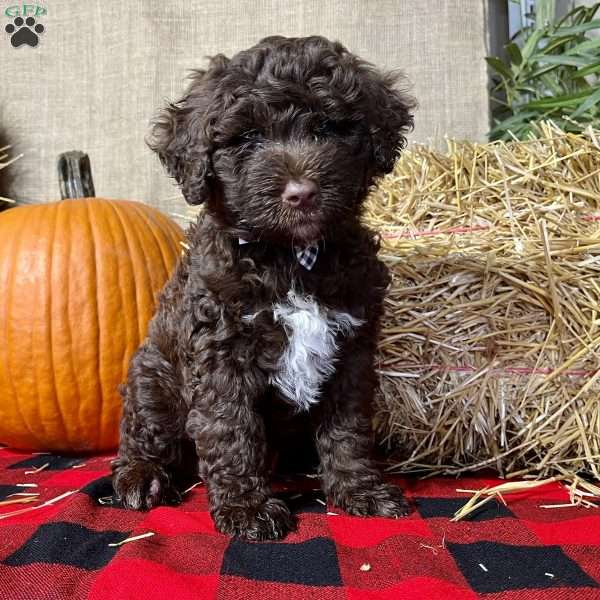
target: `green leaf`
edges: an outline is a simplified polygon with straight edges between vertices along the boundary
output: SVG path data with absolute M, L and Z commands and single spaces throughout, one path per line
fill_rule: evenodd
M 588 14 L 588 9 L 584 6 L 580 6 L 568 12 L 559 22 L 558 25 L 560 27 L 569 27 L 574 25 L 578 25 L 582 23 L 589 22 L 592 18 L 594 14 Z
M 494 129 L 494 130 L 499 131 L 505 131 L 512 128 L 515 128 L 527 122 L 531 119 L 536 117 L 539 113 L 532 111 L 527 112 L 522 112 L 496 123 Z
M 590 50 L 594 50 L 600 47 L 600 37 L 591 40 L 587 40 L 569 49 L 565 54 L 586 54 Z
M 494 125 L 492 130 L 496 133 L 504 132 L 510 130 L 514 132 L 526 125 L 533 120 L 539 120 L 540 113 L 532 111 L 529 111 L 510 116 L 501 120 L 497 118 L 494 119 Z
M 577 70 L 572 76 L 574 78 L 580 78 L 600 71 L 600 61 L 595 63 L 588 66 Z
M 551 75 L 548 73 L 543 73 L 539 78 L 545 89 L 551 91 L 554 96 L 559 96 L 565 93 L 564 85 L 564 81 L 558 77 L 556 77 L 554 73 Z
M 506 45 L 506 50 L 509 57 L 512 63 L 516 65 L 521 65 L 522 61 L 522 57 L 521 52 L 517 44 L 513 42 Z
M 491 97 L 489 102 L 499 105 L 493 109 L 502 107 L 503 108 L 510 108 L 511 105 L 510 105 L 506 102 L 498 98 L 492 97 Z
M 576 104 L 580 100 L 589 96 L 593 88 L 590 88 L 583 91 L 559 96 L 545 98 L 532 101 L 526 104 L 523 108 L 533 109 L 538 108 L 559 108 L 569 106 Z
M 538 90 L 530 86 L 523 85 L 519 85 L 514 88 L 515 90 L 520 92 L 522 93 L 526 93 L 534 95 L 538 94 Z
M 560 65 L 547 65 L 536 70 L 528 74 L 527 77 L 528 80 L 535 80 L 539 78 L 543 75 L 548 73 L 555 69 L 559 68 Z
M 540 47 L 538 49 L 538 54 L 551 54 L 558 48 L 565 45 L 573 40 L 573 38 L 566 36 L 568 37 L 560 37 L 555 39 L 549 38 L 545 44 L 540 44 Z
M 493 128 L 488 134 L 491 140 L 513 140 L 511 133 L 519 139 L 524 139 L 530 129 L 529 122 L 526 122 L 516 126 L 506 129 Z
M 572 36 L 565 36 L 563 37 L 558 37 L 554 39 L 548 37 L 549 41 L 544 46 L 539 48 L 540 53 L 546 54 L 550 54 L 554 50 L 559 47 L 565 44 L 573 39 Z
M 553 32 L 557 35 L 570 35 L 584 32 L 595 29 L 600 29 L 600 19 L 596 19 L 588 22 L 577 25 L 565 27 L 560 27 Z
M 528 60 L 536 49 L 539 41 L 543 38 L 545 34 L 545 30 L 535 30 L 527 39 L 525 43 L 521 52 L 522 56 L 524 60 Z
M 536 54 L 531 58 L 542 64 L 551 64 L 567 66 L 584 67 L 589 64 L 589 59 L 575 56 L 557 55 L 550 55 Z
M 583 114 L 590 109 L 600 102 L 600 88 L 597 88 L 595 92 L 590 95 L 570 116 L 573 118 L 576 118 Z
M 508 67 L 498 58 L 489 56 L 491 57 L 485 57 L 486 62 L 497 72 L 508 80 L 512 80 L 512 74 Z

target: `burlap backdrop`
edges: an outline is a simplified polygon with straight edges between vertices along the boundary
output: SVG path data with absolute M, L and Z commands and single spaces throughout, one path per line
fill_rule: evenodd
M 205 65 L 205 56 L 220 52 L 229 54 L 249 46 L 267 34 L 298 35 L 321 34 L 338 39 L 361 56 L 383 67 L 405 69 L 420 103 L 414 140 L 433 141 L 445 135 L 481 140 L 487 131 L 489 119 L 486 66 L 483 58 L 488 49 L 488 31 L 499 32 L 505 3 L 499 0 L 305 0 L 293 3 L 282 0 L 173 0 L 85 1 L 47 0 L 48 14 L 38 20 L 46 27 L 38 47 L 12 47 L 3 27 L 11 20 L 4 15 L 5 7 L 17 4 L 16 0 L 4 0 L 0 5 L 0 126 L 24 158 L 14 168 L 13 196 L 21 200 L 44 201 L 58 197 L 55 164 L 59 151 L 81 148 L 91 156 L 97 195 L 140 199 L 167 211 L 181 209 L 177 192 L 143 142 L 149 120 L 166 99 L 177 99 L 183 88 L 187 69 Z

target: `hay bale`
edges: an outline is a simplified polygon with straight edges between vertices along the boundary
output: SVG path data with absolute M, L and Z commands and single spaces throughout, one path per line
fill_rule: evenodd
M 502 476 L 538 476 L 571 475 L 582 470 L 599 477 L 600 445 L 600 132 L 589 129 L 582 135 L 567 134 L 549 123 L 541 125 L 537 138 L 522 142 L 479 144 L 449 141 L 447 154 L 420 146 L 405 153 L 394 169 L 372 193 L 367 206 L 366 222 L 383 234 L 381 256 L 390 268 L 394 279 L 387 300 L 377 363 L 381 379 L 376 425 L 379 438 L 398 458 L 392 470 L 434 473 L 458 473 L 486 466 L 495 468 Z

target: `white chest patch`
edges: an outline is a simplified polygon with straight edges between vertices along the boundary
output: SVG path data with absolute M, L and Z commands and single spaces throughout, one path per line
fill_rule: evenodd
M 270 382 L 280 390 L 284 396 L 301 410 L 308 410 L 311 404 L 318 402 L 322 385 L 335 370 L 336 355 L 338 348 L 336 337 L 338 333 L 347 335 L 365 322 L 347 313 L 323 308 L 312 298 L 299 296 L 291 290 L 287 296 L 287 301 L 273 305 L 274 321 L 282 324 L 288 337 L 288 344 L 279 361 L 278 369 L 271 377 Z

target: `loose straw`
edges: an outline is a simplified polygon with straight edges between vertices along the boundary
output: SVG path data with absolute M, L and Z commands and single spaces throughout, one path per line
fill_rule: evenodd
M 68 491 L 52 499 L 46 501 L 39 505 L 18 510 L 7 513 L 0 514 L 0 520 L 15 516 L 36 510 L 53 504 L 77 492 L 79 490 L 71 490 L 73 491 Z

